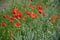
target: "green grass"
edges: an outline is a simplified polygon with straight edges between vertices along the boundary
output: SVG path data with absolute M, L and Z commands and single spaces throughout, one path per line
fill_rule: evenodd
M 34 0 L 31 2 L 29 2 L 33 5 L 38 4 L 42 4 L 43 6 L 43 11 L 45 12 L 46 16 L 45 17 L 41 16 L 43 15 L 38 12 L 38 7 L 36 10 L 36 8 L 33 10 L 28 7 L 28 1 L 24 0 L 26 1 L 18 0 L 14 0 L 16 1 L 12 1 L 11 6 L 10 5 L 8 9 L 6 8 L 0 11 L 0 40 L 60 40 L 60 19 L 56 19 L 57 14 L 58 15 L 60 15 L 60 10 L 59 12 L 60 9 L 58 8 L 58 4 L 56 4 L 56 7 L 54 7 L 51 5 L 56 3 L 53 1 L 51 2 L 47 0 L 46 1 L 38 0 L 40 1 Z M 12 11 L 14 8 L 18 8 L 18 11 L 22 11 L 23 15 L 25 15 L 28 17 L 24 20 L 20 19 L 22 20 L 15 19 L 14 22 L 11 23 L 8 19 L 8 17 L 5 19 L 3 18 L 3 14 L 6 14 L 7 16 L 12 16 Z M 34 19 L 31 17 L 26 15 L 26 13 L 25 8 L 22 6 L 26 6 L 26 10 L 31 11 L 29 12 L 33 12 L 39 15 L 39 17 Z M 14 24 L 16 22 L 20 22 L 21 23 L 21 27 L 19 28 L 15 27 Z M 50 19 L 49 21 L 49 18 L 52 16 L 54 16 L 55 18 L 55 22 L 57 22 L 53 24 Z M 1 23 L 3 21 L 8 25 L 6 27 L 2 26 Z M 14 37 L 10 38 L 10 32 L 12 32 L 13 36 Z M 48 7 L 46 10 L 45 6 L 48 5 Z

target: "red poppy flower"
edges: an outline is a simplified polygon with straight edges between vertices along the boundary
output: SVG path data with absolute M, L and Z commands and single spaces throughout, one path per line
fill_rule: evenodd
M 42 4 L 38 4 L 36 5 L 41 11 L 42 9 Z
M 33 7 L 30 3 L 29 8 L 34 9 L 34 5 Z
M 21 24 L 18 22 L 17 21 L 14 25 L 18 28 L 20 28 Z
M 15 18 L 19 17 L 18 16 L 18 14 L 13 14 L 12 16 Z
M 4 13 L 3 18 L 6 19 L 6 14 L 5 15 Z
M 17 19 L 21 20 L 20 19 L 22 18 L 18 16 Z
M 43 12 L 42 11 L 42 16 L 46 16 L 47 15 Z
M 17 14 L 18 13 L 18 9 L 16 8 L 12 10 L 13 14 Z
M 40 10 L 39 8 L 39 13 L 43 14 L 42 15 L 42 16 L 46 16 L 46 15 L 43 10 Z
M 10 38 L 14 37 L 13 36 L 12 32 L 10 32 Z
M 14 21 L 14 17 L 10 16 L 8 16 L 9 21 L 12 22 Z
M 31 17 L 34 18 L 35 18 L 35 14 L 32 12 Z
M 57 7 L 60 8 L 60 6 Z
M 51 18 L 52 23 L 55 23 L 55 20 L 53 15 Z
M 58 18 L 56 19 L 60 18 L 60 15 L 59 15 L 55 17 Z
M 6 24 L 3 20 L 1 24 L 2 26 L 6 26 Z
M 41 13 L 43 12 L 41 3 L 39 6 L 39 8 L 38 12 Z
M 42 9 L 42 5 L 40 3 L 39 8 L 41 11 Z
M 38 18 L 38 14 L 35 14 L 35 18 Z
M 41 13 L 42 13 L 42 10 L 39 9 L 38 12 Z
M 31 13 L 28 11 L 25 13 L 30 16 Z
M 21 10 L 18 14 L 19 17 L 22 17 L 23 15 Z
M 21 18 L 23 15 L 21 11 L 16 15 L 17 20 L 18 19 L 22 19 Z

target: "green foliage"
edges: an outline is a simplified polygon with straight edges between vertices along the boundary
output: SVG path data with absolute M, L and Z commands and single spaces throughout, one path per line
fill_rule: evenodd
M 54 7 L 51 5 L 57 1 L 54 0 L 50 0 L 52 1 L 46 0 L 33 0 L 29 2 L 33 5 L 38 4 L 42 4 L 43 6 L 43 11 L 48 15 L 44 17 L 40 14 L 39 13 L 37 10 L 39 9 L 30 10 L 32 9 L 28 8 L 28 1 L 24 0 L 23 1 L 21 0 L 13 0 L 10 2 L 8 3 L 12 3 L 11 4 L 8 9 L 6 8 L 1 11 L 0 12 L 0 40 L 60 40 L 60 19 L 55 19 L 56 21 L 56 23 L 54 24 L 48 19 L 52 16 L 60 15 L 60 10 L 59 12 L 60 9 L 56 7 Z M 22 11 L 24 15 L 26 15 L 25 11 L 25 7 L 24 9 L 23 6 L 26 6 L 26 11 L 27 10 L 31 12 L 33 12 L 39 15 L 39 17 L 35 19 L 32 18 L 28 16 L 27 17 L 25 20 L 20 20 L 16 19 L 15 21 L 11 23 L 8 19 L 9 18 L 5 19 L 3 18 L 3 14 L 6 13 L 6 15 L 11 16 L 12 14 L 12 9 L 14 8 L 18 8 L 19 12 L 21 10 Z M 14 25 L 15 22 L 20 22 L 21 23 L 21 27 L 20 28 L 16 28 Z M 1 22 L 3 21 L 8 25 L 5 27 L 1 26 Z M 13 34 L 13 36 L 14 37 L 10 38 L 10 32 L 14 33 Z M 48 5 L 48 7 L 46 10 L 45 6 Z M 56 5 L 57 7 L 59 3 L 57 3 Z

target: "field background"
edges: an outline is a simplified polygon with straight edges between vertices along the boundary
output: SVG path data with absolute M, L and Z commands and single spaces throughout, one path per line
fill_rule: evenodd
M 54 24 L 48 19 L 52 16 L 57 17 L 55 16 L 60 15 L 60 8 L 57 6 L 60 6 L 60 0 L 31 0 L 33 1 L 29 0 L 0 0 L 0 40 L 60 40 L 60 18 L 58 19 L 55 18 L 55 23 Z M 39 17 L 35 19 L 34 19 L 30 17 L 28 17 L 24 20 L 20 20 L 16 19 L 15 21 L 11 23 L 8 19 L 9 18 L 4 19 L 3 16 L 3 14 L 7 14 L 5 15 L 10 16 L 12 15 L 12 11 L 14 8 L 18 8 L 18 11 L 22 10 L 20 11 L 22 11 L 24 15 L 26 15 L 25 10 L 25 9 L 31 12 L 33 12 L 39 15 Z M 43 6 L 42 5 L 43 9 L 43 11 L 48 15 L 44 17 L 40 14 L 39 13 L 36 8 L 33 10 L 32 11 L 29 7 L 28 8 L 29 4 L 35 5 L 36 4 L 42 4 Z M 21 27 L 20 28 L 16 28 L 14 25 L 15 22 L 20 22 L 21 23 Z M 8 25 L 6 27 L 2 26 L 1 23 L 3 21 Z M 11 37 L 13 38 L 10 38 L 10 34 L 11 32 L 13 36 Z M 47 5 L 48 8 L 47 9 L 45 8 Z M 24 8 L 25 5 L 26 8 Z

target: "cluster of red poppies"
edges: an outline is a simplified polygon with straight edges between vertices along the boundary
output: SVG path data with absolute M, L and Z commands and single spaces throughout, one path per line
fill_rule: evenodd
M 8 18 L 10 22 L 13 22 L 15 18 L 18 19 L 24 18 L 22 19 L 24 19 L 28 16 L 24 15 L 23 15 L 22 11 L 19 12 L 17 8 L 14 8 L 12 11 L 12 16 L 8 16 Z M 42 16 L 46 16 L 46 13 L 44 12 L 41 4 L 34 5 L 34 6 L 30 4 L 29 7 L 29 8 L 33 10 L 35 8 L 39 8 L 38 11 L 41 15 L 42 13 Z M 26 11 L 26 14 L 31 17 L 34 18 L 38 18 L 39 15 L 34 13 L 35 12 Z M 21 23 L 17 22 L 16 21 L 15 26 L 19 28 L 20 24 Z M 55 21 L 54 16 L 51 17 L 52 23 L 56 22 Z M 6 26 L 6 24 L 3 20 L 1 24 L 2 26 Z M 6 14 L 5 15 L 4 13 L 3 18 L 6 19 Z M 56 18 L 60 18 L 60 15 L 59 15 L 57 16 L 56 17 Z M 55 5 L 52 6 L 55 7 Z M 48 8 L 48 6 L 45 7 Z
M 8 20 L 11 22 L 13 22 L 15 18 L 18 19 L 24 18 L 22 19 L 24 19 L 28 16 L 24 15 L 23 15 L 22 11 L 19 12 L 17 8 L 14 8 L 12 11 L 12 16 L 8 16 Z M 41 4 L 38 4 L 34 6 L 30 5 L 29 6 L 30 9 L 39 8 L 38 11 L 41 15 L 42 13 L 42 16 L 46 16 L 46 13 L 44 12 Z M 34 13 L 35 12 L 26 11 L 26 14 L 31 17 L 34 18 L 38 18 L 39 15 Z M 21 26 L 19 22 L 17 22 L 16 21 L 15 26 L 19 28 Z M 53 16 L 50 18 L 53 24 L 55 21 L 54 16 Z M 6 26 L 6 24 L 3 20 L 1 24 L 2 26 Z M 6 14 L 5 15 L 4 13 L 3 18 L 6 19 Z M 59 15 L 57 16 L 56 17 L 56 18 L 60 18 L 60 15 Z M 55 7 L 55 5 L 52 6 Z M 48 8 L 48 6 L 45 7 Z
M 42 5 L 39 5 L 39 12 L 43 15 L 41 16 L 46 16 L 46 15 L 42 9 Z
M 11 23 L 12 22 L 16 19 L 20 20 L 21 19 L 26 19 L 28 17 L 26 16 L 31 16 L 29 17 L 36 19 L 34 18 L 38 18 L 39 15 L 34 13 L 35 12 L 26 11 L 26 13 L 25 11 L 26 15 L 23 15 L 22 11 L 19 12 L 17 8 L 14 8 L 12 11 L 12 16 L 8 16 L 6 14 L 3 14 L 3 18 L 6 19 L 8 17 L 8 19 Z M 43 5 L 39 4 L 34 6 L 30 5 L 29 4 L 29 8 L 33 10 L 35 8 L 39 8 L 38 11 L 41 15 L 42 14 L 43 17 L 46 16 L 46 13 L 43 11 L 42 6 Z M 59 19 L 60 17 L 60 15 L 55 16 L 57 17 L 51 16 L 50 21 L 51 19 L 52 23 L 55 23 L 55 18 Z M 13 25 L 16 26 L 18 28 L 22 27 L 21 26 L 20 22 L 17 22 Z M 1 25 L 5 27 L 7 25 L 3 20 L 1 24 Z M 12 33 L 10 33 L 10 36 L 12 36 Z M 45 7 L 48 8 L 48 6 Z
M 60 19 L 60 15 L 55 16 L 57 17 L 53 16 L 51 16 L 50 19 L 54 25 L 55 22 L 56 24 L 56 19 Z

